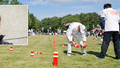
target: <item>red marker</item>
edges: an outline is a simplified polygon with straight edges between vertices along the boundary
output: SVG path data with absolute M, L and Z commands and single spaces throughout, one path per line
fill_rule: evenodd
M 10 51 L 13 51 L 13 47 L 10 47 Z

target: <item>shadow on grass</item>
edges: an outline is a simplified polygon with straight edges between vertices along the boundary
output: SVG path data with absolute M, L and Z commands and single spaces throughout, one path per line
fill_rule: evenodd
M 102 46 L 102 42 L 101 44 L 97 44 L 100 45 Z
M 74 55 L 78 54 L 82 55 L 82 53 L 77 51 L 72 51 L 72 54 L 70 55 Z M 64 54 L 67 54 L 67 50 L 66 50 L 62 52 L 66 53 Z
M 115 57 L 111 56 L 110 56 L 106 54 L 106 56 L 111 58 L 116 59 Z
M 92 54 L 96 56 L 97 57 L 98 57 L 100 53 L 98 52 L 88 51 L 87 54 Z
M 67 46 L 67 44 L 61 44 L 59 45 L 63 45 Z M 73 47 L 74 47 L 74 45 L 70 45 Z
M 97 52 L 90 51 L 86 53 L 91 54 L 92 54 L 96 56 L 97 58 L 100 54 L 101 53 Z M 110 56 L 106 54 L 106 56 L 111 58 L 115 59 L 115 57 Z
M 61 44 L 59 45 L 63 45 L 67 46 L 67 44 Z

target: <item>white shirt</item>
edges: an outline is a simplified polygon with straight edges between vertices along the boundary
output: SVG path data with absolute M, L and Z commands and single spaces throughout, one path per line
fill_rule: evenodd
M 105 19 L 105 27 L 104 31 L 106 32 L 107 31 L 119 31 L 119 23 L 118 25 L 119 17 L 119 13 L 115 10 L 111 8 L 107 8 L 107 9 L 102 10 L 101 17 L 104 17 Z
M 80 26 L 80 32 L 83 33 L 85 32 L 85 26 L 83 24 L 76 22 L 72 22 L 69 27 L 68 29 L 68 33 L 72 34 L 73 33 L 74 34 L 79 33 L 78 28 L 79 24 Z

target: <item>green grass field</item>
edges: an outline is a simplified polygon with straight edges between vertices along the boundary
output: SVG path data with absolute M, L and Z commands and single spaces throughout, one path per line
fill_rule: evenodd
M 13 46 L 13 51 L 10 51 L 10 47 L 12 46 L 0 46 L 0 68 L 54 68 L 56 67 L 52 66 L 53 58 L 54 45 L 53 44 L 53 36 L 46 36 L 45 35 L 41 36 L 29 37 L 29 45 L 27 46 Z M 114 50 L 113 45 L 109 46 L 105 59 L 106 60 L 98 59 L 97 60 L 97 56 L 99 56 L 99 52 L 101 51 L 101 44 L 100 39 L 98 40 L 87 40 L 87 44 L 89 44 L 90 45 L 86 47 L 86 52 L 87 52 L 86 56 L 83 56 L 81 53 L 81 52 L 80 48 L 78 48 L 72 47 L 72 54 L 73 55 L 69 56 L 66 55 L 67 51 L 67 46 L 63 47 L 60 46 L 63 44 L 67 45 L 67 40 L 64 39 L 64 36 L 54 36 L 55 38 L 56 49 L 58 52 L 58 67 L 56 68 L 120 68 L 120 61 L 113 58 L 115 57 L 114 53 Z M 35 53 L 34 57 L 30 57 L 31 51 L 34 51 Z M 42 52 L 42 55 L 37 55 L 37 52 Z M 93 37 L 87 37 L 87 39 L 93 39 Z

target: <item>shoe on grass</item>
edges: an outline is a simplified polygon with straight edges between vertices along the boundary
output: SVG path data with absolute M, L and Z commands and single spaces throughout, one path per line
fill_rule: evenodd
M 106 59 L 104 58 L 98 57 L 98 59 Z
M 87 54 L 83 53 L 81 54 L 85 56 Z
M 71 53 L 67 53 L 68 56 L 71 56 Z

